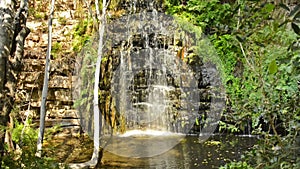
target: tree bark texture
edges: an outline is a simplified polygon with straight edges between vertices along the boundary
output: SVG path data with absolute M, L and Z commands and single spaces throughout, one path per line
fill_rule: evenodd
M 40 120 L 39 133 L 37 143 L 37 150 L 36 155 L 37 157 L 41 157 L 42 155 L 42 147 L 44 136 L 45 125 L 46 107 L 46 103 L 48 91 L 48 87 L 50 70 L 50 58 L 52 43 L 52 23 L 54 11 L 55 0 L 52 0 L 51 3 L 50 13 L 50 17 L 48 21 L 48 44 L 47 49 L 46 60 L 45 69 L 43 86 L 41 103 L 40 112 Z
M 27 0 L 22 0 L 17 10 L 17 4 L 12 0 L 0 0 L 0 159 L 3 155 L 4 151 L 4 143 L 6 127 L 7 127 L 10 121 L 9 119 L 9 115 L 13 107 L 16 90 L 16 85 L 19 73 L 21 69 L 22 58 L 24 53 L 24 42 L 30 31 L 26 26 L 27 14 L 28 9 Z M 1 162 L 0 167 L 1 169 Z

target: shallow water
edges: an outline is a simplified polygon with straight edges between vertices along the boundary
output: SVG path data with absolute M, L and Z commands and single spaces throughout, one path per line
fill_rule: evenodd
M 207 141 L 203 142 L 196 136 L 187 136 L 181 140 L 181 142 L 174 147 L 168 151 L 162 154 L 156 156 L 144 158 L 131 158 L 119 156 L 106 151 L 103 156 L 101 168 L 144 168 L 167 169 L 179 169 L 183 168 L 192 169 L 202 169 L 217 168 L 222 165 L 228 162 L 240 159 L 243 152 L 250 149 L 253 146 L 257 139 L 254 137 L 223 136 L 214 136 L 210 137 Z M 129 152 L 132 150 L 126 150 L 126 148 L 122 148 L 123 153 Z M 160 147 L 153 147 L 154 150 Z M 121 148 L 122 143 L 118 144 Z
M 189 136 L 183 137 L 179 143 L 167 151 L 163 151 L 164 153 L 151 157 L 139 158 L 125 157 L 116 155 L 108 151 L 104 151 L 101 168 L 115 169 L 119 168 L 124 169 L 130 168 L 149 169 L 203 169 L 217 168 L 222 165 L 228 162 L 238 160 L 240 159 L 242 154 L 253 146 L 257 140 L 257 137 L 225 135 L 215 135 L 204 141 L 197 136 Z M 48 141 L 45 146 L 46 156 L 51 157 L 63 163 L 79 163 L 88 161 L 91 158 L 93 150 L 93 142 L 87 137 L 75 137 L 67 138 L 54 138 Z M 128 156 L 133 152 L 137 150 L 129 146 L 130 136 L 127 140 L 119 141 L 115 146 L 121 150 L 123 155 Z M 142 151 L 153 151 L 161 149 L 164 150 L 164 145 L 167 141 L 162 141 L 161 145 L 158 143 L 154 146 L 145 147 Z M 146 140 L 151 136 L 146 136 L 148 138 L 143 138 L 144 136 L 135 136 L 133 137 L 141 137 L 140 139 Z M 156 138 L 153 140 L 159 143 L 159 139 L 163 139 L 167 137 Z
M 110 137 L 102 140 L 109 140 L 107 145 L 105 146 L 105 150 L 117 155 L 121 156 L 126 157 L 136 158 L 151 157 L 162 154 L 173 148 L 176 145 L 185 138 L 185 134 L 181 134 L 163 131 L 153 130 L 131 130 L 123 134 Z

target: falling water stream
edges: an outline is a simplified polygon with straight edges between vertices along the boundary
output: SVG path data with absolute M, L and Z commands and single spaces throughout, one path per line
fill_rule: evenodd
M 112 166 L 115 158 L 116 168 L 124 165 L 119 163 L 132 163 L 129 168 L 191 168 L 199 166 L 199 161 L 205 153 L 202 143 L 212 135 L 216 128 L 224 106 L 224 98 L 220 75 L 216 64 L 211 61 L 216 55 L 208 42 L 191 29 L 191 25 L 179 23 L 172 17 L 158 11 L 155 7 L 155 0 L 149 0 L 139 1 L 133 0 L 127 5 L 129 13 L 122 17 L 111 21 L 106 27 L 104 40 L 105 46 L 103 55 L 113 58 L 111 66 L 102 65 L 110 68 L 110 72 L 102 72 L 102 74 L 112 74 L 110 86 L 104 89 L 109 90 L 110 94 L 108 98 L 114 103 L 109 106 L 105 105 L 107 112 L 101 112 L 104 118 L 101 128 L 100 146 L 105 150 L 104 158 L 107 167 Z M 92 135 L 93 127 L 90 120 L 94 113 L 81 111 L 83 120 L 82 127 Z
M 111 92 L 116 104 L 116 108 L 119 113 L 119 125 L 112 129 L 109 125 L 103 127 L 103 131 L 102 139 L 106 150 L 119 155 L 127 157 L 151 157 L 166 152 L 180 142 L 191 129 L 199 115 L 198 111 L 199 94 L 198 83 L 193 71 L 180 58 L 176 57 L 177 52 L 180 47 L 175 43 L 182 43 L 187 44 L 187 40 L 182 38 L 185 34 L 175 23 L 173 18 L 157 11 L 153 8 L 153 4 L 149 3 L 147 10 L 143 10 L 139 13 L 127 15 L 112 23 L 108 28 L 106 36 L 108 43 L 119 47 L 120 51 L 118 67 L 113 73 Z M 135 5 L 132 9 L 136 9 Z M 122 143 L 126 143 L 125 147 Z

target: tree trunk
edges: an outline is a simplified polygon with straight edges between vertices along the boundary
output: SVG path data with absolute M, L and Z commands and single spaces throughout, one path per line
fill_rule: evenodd
M 102 3 L 102 17 L 100 14 L 98 1 L 95 2 L 96 6 L 96 11 L 98 19 L 102 21 L 101 22 L 99 26 L 100 30 L 99 31 L 99 39 L 97 57 L 96 69 L 95 73 L 94 92 L 93 91 L 94 97 L 93 101 L 94 119 L 94 138 L 93 140 L 94 144 L 94 148 L 92 156 L 92 158 L 88 161 L 84 163 L 79 163 L 69 164 L 70 169 L 71 168 L 85 168 L 87 167 L 94 168 L 99 166 L 103 155 L 103 149 L 100 149 L 100 137 L 102 122 L 102 115 L 99 109 L 99 99 L 98 101 L 99 92 L 100 70 L 102 57 L 103 49 L 103 39 L 105 27 L 106 19 L 106 10 L 110 2 L 110 0 L 106 1 L 107 0 L 103 0 Z
M 48 23 L 48 44 L 47 49 L 46 60 L 45 69 L 43 86 L 41 103 L 40 112 L 40 120 L 39 133 L 37 143 L 37 150 L 36 155 L 37 157 L 41 157 L 42 155 L 42 147 L 44 135 L 45 125 L 46 107 L 46 102 L 48 91 L 49 74 L 50 70 L 50 58 L 52 43 L 52 23 L 54 11 L 55 0 L 52 0 L 51 2 L 50 17 Z
M 24 52 L 24 42 L 26 38 L 30 31 L 26 26 L 27 14 L 28 9 L 27 0 L 22 0 L 19 9 L 16 9 L 16 4 L 11 0 L 1 0 L 0 3 L 0 123 L 1 127 L 0 134 L 0 159 L 3 155 L 4 151 L 4 146 L 5 132 L 9 122 L 9 115 L 13 107 L 14 102 L 14 98 L 16 90 L 16 85 L 19 71 L 21 70 L 21 62 Z M 0 167 L 1 169 L 1 162 Z

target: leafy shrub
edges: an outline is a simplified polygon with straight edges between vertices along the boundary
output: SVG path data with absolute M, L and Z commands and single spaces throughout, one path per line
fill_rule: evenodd
M 253 134 L 257 134 L 262 138 L 258 144 L 249 152 L 244 157 L 243 162 L 231 163 L 223 167 L 226 168 L 250 168 L 249 166 L 260 168 L 295 168 L 299 167 L 299 146 L 296 142 L 299 137 L 300 124 L 299 126 L 300 113 L 299 104 L 300 98 L 299 87 L 300 79 L 300 53 L 298 45 L 300 39 L 298 22 L 300 17 L 300 4 L 292 8 L 282 4 L 278 5 L 264 1 L 256 1 L 244 0 L 229 4 L 217 0 L 207 1 L 189 0 L 184 4 L 168 0 L 167 5 L 169 13 L 184 18 L 195 25 L 201 27 L 209 37 L 218 53 L 223 66 L 223 82 L 226 87 L 227 99 L 227 111 L 223 114 L 223 119 L 220 123 L 219 129 L 234 132 Z M 284 8 L 287 12 L 282 15 L 281 8 Z
M 220 167 L 219 169 L 253 169 L 250 165 L 245 162 L 244 162 L 238 161 L 240 162 L 232 162 L 228 163 L 225 165 Z
M 36 144 L 38 136 L 38 130 L 33 128 L 29 126 L 25 128 L 24 129 L 24 124 L 20 123 L 16 121 L 15 126 L 12 132 L 12 139 L 16 144 L 17 142 L 17 147 L 15 151 L 10 151 L 6 150 L 2 160 L 1 163 L 1 167 L 5 169 L 14 168 L 27 168 L 38 169 L 42 168 L 49 169 L 59 168 L 59 164 L 53 159 L 46 157 L 41 157 L 43 158 L 36 157 L 35 152 L 36 154 Z M 29 120 L 29 125 L 31 124 Z

